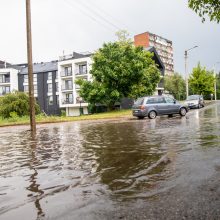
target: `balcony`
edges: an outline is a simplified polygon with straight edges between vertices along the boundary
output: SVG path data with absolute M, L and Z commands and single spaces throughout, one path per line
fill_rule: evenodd
M 10 93 L 10 89 L 6 89 L 6 90 L 1 91 L 0 96 L 2 96 Z
M 72 98 L 70 99 L 66 99 L 62 100 L 62 104 L 64 105 L 65 104 L 73 104 L 73 99 Z
M 86 70 L 85 70 L 76 69 L 75 74 L 77 76 L 85 75 L 89 72 Z
M 63 91 L 73 90 L 73 86 L 71 85 L 72 86 L 65 85 L 67 86 L 62 86 L 61 89 Z
M 71 77 L 72 76 L 72 72 L 68 72 L 62 71 L 60 73 L 61 77 Z
M 0 84 L 3 84 L 10 83 L 10 76 L 6 75 L 4 75 L 0 77 Z

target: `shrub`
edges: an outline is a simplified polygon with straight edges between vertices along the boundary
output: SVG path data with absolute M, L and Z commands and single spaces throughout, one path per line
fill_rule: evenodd
M 6 95 L 0 99 L 0 114 L 3 118 L 7 118 L 20 117 L 24 116 L 29 115 L 29 109 L 30 111 L 29 104 L 29 97 L 26 93 L 22 92 L 16 92 L 18 91 L 11 93 L 10 93 Z M 38 104 L 35 104 L 35 108 L 36 114 L 40 113 L 40 108 Z

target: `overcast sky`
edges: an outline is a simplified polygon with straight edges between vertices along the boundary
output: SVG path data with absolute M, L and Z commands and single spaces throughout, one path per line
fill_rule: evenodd
M 184 50 L 188 49 L 196 45 L 200 47 L 189 52 L 189 71 L 200 61 L 202 65 L 211 69 L 217 61 L 220 61 L 220 26 L 213 22 L 202 23 L 200 18 L 187 6 L 187 0 L 31 0 L 32 6 L 32 20 L 33 54 L 34 62 L 49 61 L 58 58 L 62 53 L 69 54 L 73 52 L 93 51 L 101 47 L 103 43 L 116 40 L 115 33 L 118 29 L 127 29 L 133 39 L 134 34 L 137 34 L 149 31 L 173 41 L 175 70 L 184 74 Z M 26 41 L 25 0 L 0 0 L 0 60 L 6 60 L 11 63 L 18 63 L 27 62 L 26 53 Z M 220 64 L 216 64 L 216 68 L 220 71 Z

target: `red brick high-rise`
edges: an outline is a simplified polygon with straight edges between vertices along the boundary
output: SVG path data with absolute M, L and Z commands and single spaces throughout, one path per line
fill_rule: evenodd
M 164 64 L 165 68 L 165 74 L 169 75 L 173 74 L 174 70 L 173 53 L 172 41 L 166 39 L 160 36 L 153 34 L 149 32 L 144 32 L 146 33 L 139 34 L 134 36 L 134 42 L 135 46 L 142 46 L 145 48 L 151 47 L 155 47 L 160 57 Z

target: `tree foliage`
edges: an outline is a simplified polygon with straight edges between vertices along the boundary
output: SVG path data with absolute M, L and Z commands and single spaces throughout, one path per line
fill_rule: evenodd
M 122 97 L 136 98 L 140 96 L 149 95 L 153 93 L 160 79 L 160 73 L 155 63 L 152 59 L 152 54 L 146 51 L 140 47 L 135 47 L 128 41 L 122 41 L 111 43 L 106 43 L 95 53 L 93 57 L 93 61 L 91 73 L 93 80 L 92 82 L 86 81 L 81 79 L 75 82 L 80 85 L 80 90 L 79 94 L 84 100 L 92 104 L 100 103 L 106 105 L 111 108 L 114 104 L 116 102 L 120 101 Z
M 15 91 L 17 92 L 7 94 L 3 97 L 0 100 L 0 116 L 2 116 L 4 118 L 9 118 L 14 114 L 18 114 L 16 115 L 20 117 L 22 116 L 29 115 L 29 98 L 27 94 L 23 92 L 19 92 Z M 40 113 L 40 109 L 38 104 L 35 105 L 35 110 L 37 114 Z
M 165 78 L 164 89 L 174 96 L 175 98 L 176 99 L 180 100 L 184 100 L 186 96 L 186 86 L 185 81 L 181 75 L 177 73 L 172 74 L 174 75 L 168 76 L 169 75 L 165 76 Z
M 211 71 L 207 71 L 205 67 L 201 67 L 201 66 L 199 63 L 198 66 L 194 68 L 192 73 L 189 79 L 189 87 L 193 94 L 197 94 L 207 96 L 214 93 L 214 84 L 215 80 L 214 73 Z
M 203 22 L 205 21 L 205 16 L 208 16 L 210 19 L 210 21 L 215 21 L 219 23 L 220 19 L 220 1 L 218 0 L 188 0 L 189 6 L 192 9 L 201 17 Z

